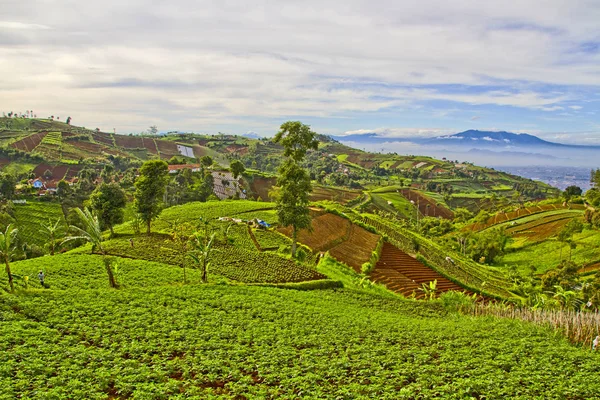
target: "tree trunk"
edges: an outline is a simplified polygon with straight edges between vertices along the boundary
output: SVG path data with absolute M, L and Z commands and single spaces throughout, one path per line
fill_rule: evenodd
M 203 283 L 207 283 L 207 269 L 206 260 L 207 259 L 203 258 L 202 279 L 202 281 Z
M 114 236 L 114 232 L 113 227 L 111 224 L 109 227 L 110 233 L 110 237 L 113 238 Z
M 147 222 L 147 232 L 145 232 L 149 235 L 151 231 L 151 222 L 149 219 Z
M 9 283 L 11 290 L 11 292 L 14 292 L 14 286 L 13 279 L 10 268 L 9 262 L 7 258 L 5 258 L 5 269 L 8 276 Z
M 294 258 L 296 254 L 296 249 L 297 235 L 297 231 L 295 226 L 293 226 L 292 239 L 292 247 L 291 252 L 292 258 Z
M 103 261 L 105 266 L 109 281 L 109 284 L 111 288 L 118 288 L 118 286 L 115 278 L 113 273 L 111 260 L 104 257 Z

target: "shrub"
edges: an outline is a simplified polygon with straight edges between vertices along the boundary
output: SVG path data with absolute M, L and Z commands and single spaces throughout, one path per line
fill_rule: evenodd
M 445 308 L 450 311 L 456 312 L 470 310 L 475 304 L 475 297 L 467 295 L 463 292 L 452 291 L 448 291 L 441 294 L 439 298 Z

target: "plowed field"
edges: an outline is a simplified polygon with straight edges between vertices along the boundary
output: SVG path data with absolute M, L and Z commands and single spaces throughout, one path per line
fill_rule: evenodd
M 349 237 L 350 233 L 351 222 L 339 216 L 329 213 L 312 219 L 312 231 L 305 229 L 299 231 L 298 236 L 298 241 L 306 245 L 315 251 L 325 251 Z M 292 235 L 292 227 L 281 228 L 278 230 L 290 238 Z
M 29 136 L 25 138 L 11 144 L 12 147 L 23 151 L 30 152 L 34 150 L 41 142 L 48 132 L 41 132 Z
M 353 268 L 357 272 L 361 272 L 361 268 L 364 263 L 369 261 L 372 253 L 376 247 L 380 236 L 370 232 L 356 225 L 351 225 L 349 238 L 340 244 L 329 250 L 331 256 Z
M 433 200 L 428 197 L 423 195 L 419 192 L 408 189 L 402 189 L 401 193 L 404 197 L 410 201 L 414 201 L 415 206 L 418 206 L 420 213 L 425 216 L 440 217 L 447 219 L 453 219 L 454 217 L 453 212 L 447 208 L 437 203 Z
M 382 253 L 379 261 L 371 273 L 370 278 L 375 282 L 384 284 L 389 289 L 395 292 L 400 293 L 406 297 L 410 296 L 414 293 L 417 298 L 421 298 L 425 295 L 421 289 L 423 284 L 429 285 L 429 282 L 437 281 L 437 295 L 450 290 L 461 291 L 466 290 L 442 276 L 438 273 L 389 243 L 385 242 Z

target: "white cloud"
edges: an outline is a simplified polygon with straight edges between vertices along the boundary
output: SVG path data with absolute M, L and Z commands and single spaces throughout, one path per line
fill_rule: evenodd
M 584 107 L 576 105 L 571 105 L 573 106 L 569 106 L 567 107 L 573 110 L 580 110 Z
M 43 30 L 50 29 L 50 27 L 46 25 L 39 24 L 25 23 L 13 21 L 0 21 L 0 29 L 4 29 L 27 30 Z
M 376 4 L 360 0 L 347 0 L 341 8 L 339 2 L 308 0 L 301 3 L 290 1 L 273 2 L 261 1 L 196 2 L 179 0 L 162 4 L 142 0 L 58 3 L 29 0 L 5 0 L 2 8 L 10 11 L 11 21 L 0 22 L 0 110 L 38 109 L 47 114 L 71 115 L 82 124 L 123 131 L 141 130 L 152 124 L 182 130 L 210 130 L 222 124 L 244 132 L 250 128 L 263 134 L 277 128 L 277 122 L 289 118 L 350 119 L 343 127 L 364 126 L 361 116 L 395 110 L 418 110 L 426 102 L 451 102 L 459 104 L 429 111 L 427 117 L 465 120 L 478 111 L 459 116 L 462 105 L 515 107 L 535 110 L 556 111 L 564 109 L 561 102 L 578 100 L 576 85 L 600 85 L 597 69 L 600 55 L 582 51 L 577 44 L 596 40 L 600 2 L 550 0 L 541 11 L 536 1 L 495 2 L 424 0 L 417 8 L 404 1 L 382 1 Z M 548 93 L 543 84 L 566 85 L 565 93 Z M 446 83 L 478 90 L 447 90 Z M 381 134 L 398 135 L 405 133 L 389 131 Z
M 455 130 L 436 128 L 377 128 L 373 129 L 362 129 L 343 132 L 342 136 L 361 134 L 366 134 L 375 133 L 378 137 L 387 138 L 423 138 L 434 137 L 456 133 Z

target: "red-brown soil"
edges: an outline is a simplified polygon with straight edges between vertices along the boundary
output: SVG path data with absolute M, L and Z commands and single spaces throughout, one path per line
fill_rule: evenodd
M 250 184 L 250 189 L 254 196 L 258 196 L 264 201 L 269 201 L 271 200 L 268 194 L 269 190 L 276 184 L 276 178 L 255 177 Z
M 350 201 L 360 196 L 361 192 L 357 191 L 347 190 L 335 188 L 328 188 L 320 186 L 314 186 L 310 196 L 310 201 L 331 200 L 336 201 L 345 204 Z
M 41 143 L 42 139 L 46 136 L 48 132 L 42 132 L 33 134 L 25 138 L 11 144 L 11 146 L 17 149 L 28 152 L 32 151 Z
M 306 245 L 315 251 L 325 251 L 345 240 L 350 236 L 350 232 L 351 222 L 339 216 L 328 213 L 312 219 L 312 231 L 305 229 L 298 231 L 298 241 Z M 279 231 L 289 237 L 292 237 L 292 227 L 279 228 Z
M 442 205 L 438 205 L 435 201 L 424 195 L 419 192 L 408 189 L 401 189 L 400 193 L 407 199 L 414 201 L 414 204 L 418 206 L 420 212 L 423 216 L 440 217 L 447 219 L 453 219 L 454 215 L 452 211 Z
M 424 293 L 421 289 L 423 284 L 429 285 L 429 282 L 437 281 L 437 295 L 450 290 L 459 291 L 467 291 L 401 250 L 391 244 L 386 242 L 383 247 L 382 253 L 379 261 L 371 273 L 370 278 L 375 282 L 383 284 L 389 289 L 402 295 L 408 297 L 414 293 L 417 298 L 424 298 Z
M 347 240 L 329 250 L 330 255 L 354 269 L 355 271 L 360 273 L 362 265 L 370 260 L 372 253 L 375 249 L 379 240 L 380 236 L 370 232 L 359 226 L 352 224 L 350 228 L 350 234 Z

